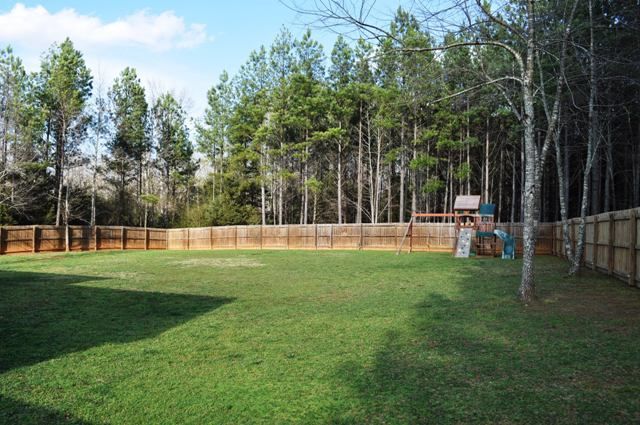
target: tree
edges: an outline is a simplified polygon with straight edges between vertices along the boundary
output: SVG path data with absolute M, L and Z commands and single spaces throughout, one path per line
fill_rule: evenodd
M 157 146 L 159 163 L 163 178 L 165 192 L 163 216 L 166 226 L 176 218 L 178 188 L 182 186 L 187 189 L 191 178 L 195 172 L 195 165 L 192 158 L 193 154 L 193 147 L 189 139 L 188 129 L 186 125 L 185 112 L 174 96 L 169 93 L 165 93 L 158 98 L 153 107 L 154 124 L 156 128 Z M 188 193 L 185 199 L 185 205 L 188 200 Z
M 215 202 L 216 191 L 222 192 L 222 182 L 218 182 L 225 171 L 225 154 L 229 140 L 229 134 L 231 122 L 231 116 L 234 104 L 233 93 L 233 89 L 227 73 L 223 71 L 218 84 L 210 89 L 207 94 L 207 107 L 203 121 L 196 126 L 197 136 L 197 145 L 198 149 L 208 160 L 212 168 L 211 176 L 212 178 L 211 200 Z
M 47 107 L 50 112 L 50 124 L 56 140 L 55 149 L 55 170 L 57 187 L 56 200 L 56 226 L 61 224 L 63 209 L 63 193 L 65 186 L 65 169 L 68 165 L 68 155 L 76 146 L 70 143 L 69 133 L 73 130 L 73 126 L 80 123 L 79 119 L 84 109 L 87 99 L 91 96 L 92 84 L 92 76 L 85 63 L 81 52 L 75 49 L 71 40 L 67 38 L 62 44 L 53 46 L 43 61 L 41 72 L 45 86 L 43 91 L 46 97 Z M 68 211 L 66 211 L 64 219 L 68 223 Z
M 135 69 L 126 67 L 115 80 L 109 92 L 111 107 L 110 117 L 114 130 L 113 138 L 109 142 L 107 146 L 111 155 L 108 165 L 110 169 L 116 173 L 117 177 L 114 183 L 117 189 L 118 222 L 123 223 L 133 221 L 133 216 L 128 216 L 129 210 L 127 198 L 127 184 L 132 174 L 137 182 L 136 195 L 139 211 L 141 206 L 143 170 L 145 159 L 151 148 L 151 141 L 148 135 L 148 106 L 145 95 L 145 91 L 140 82 Z M 142 217 L 138 217 L 138 224 L 142 223 Z

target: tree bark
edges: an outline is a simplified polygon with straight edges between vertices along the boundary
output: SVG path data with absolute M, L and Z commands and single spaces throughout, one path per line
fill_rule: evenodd
M 588 209 L 590 176 L 597 151 L 596 133 L 597 119 L 595 105 L 597 97 L 596 63 L 594 42 L 593 19 L 593 11 L 592 0 L 588 0 L 590 36 L 589 59 L 589 77 L 588 132 L 587 157 L 583 177 L 580 219 L 576 241 L 576 247 L 574 255 L 572 259 L 569 274 L 573 275 L 579 272 L 582 262 L 584 252 L 585 238 L 585 221 Z
M 487 114 L 486 123 L 485 145 L 484 160 L 484 203 L 490 203 L 489 192 L 489 171 L 490 167 L 489 146 L 490 136 L 489 129 L 490 119 Z
M 357 200 L 356 223 L 362 223 L 362 215 L 363 193 L 363 169 L 362 165 L 363 151 L 363 132 L 362 128 L 363 110 L 363 103 L 364 102 L 360 101 L 359 113 L 358 130 L 358 139 L 357 174 Z
M 58 188 L 56 210 L 56 226 L 60 226 L 62 217 L 63 200 L 62 195 L 64 188 L 64 178 L 65 156 L 66 134 L 66 119 L 62 118 L 60 139 L 58 143 L 57 154 L 57 159 L 56 157 L 58 172 Z
M 535 297 L 535 286 L 534 263 L 537 227 L 536 216 L 535 218 L 538 190 L 536 183 L 537 150 L 535 140 L 535 119 L 533 74 L 534 70 L 535 37 L 534 0 L 527 0 L 527 35 L 526 39 L 527 53 L 522 81 L 523 105 L 523 114 L 522 118 L 524 130 L 525 177 L 523 198 L 524 204 L 523 249 L 522 275 L 519 291 L 519 298 L 526 303 L 531 302 Z

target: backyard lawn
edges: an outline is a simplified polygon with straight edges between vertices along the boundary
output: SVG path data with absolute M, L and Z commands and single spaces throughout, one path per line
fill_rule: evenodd
M 510 423 L 627 423 L 640 421 L 640 290 L 626 287 L 622 282 L 588 272 L 577 278 L 564 278 L 565 262 L 553 257 L 538 257 L 539 302 L 525 307 L 516 300 L 520 263 L 493 259 L 455 259 L 446 254 L 415 254 L 396 256 L 392 252 L 206 251 L 113 252 L 0 256 L 0 423 L 14 424 L 283 423 L 323 424 Z

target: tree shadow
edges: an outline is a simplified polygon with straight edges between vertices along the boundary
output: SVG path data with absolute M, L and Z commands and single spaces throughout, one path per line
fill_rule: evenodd
M 353 389 L 359 401 L 349 412 L 342 412 L 332 420 L 337 424 L 384 423 L 412 424 L 436 423 L 630 423 L 640 419 L 640 405 L 623 394 L 640 389 L 640 371 L 637 367 L 635 342 L 639 336 L 640 297 L 637 291 L 622 288 L 616 281 L 606 287 L 612 291 L 613 302 L 606 301 L 607 293 L 595 287 L 604 280 L 597 276 L 594 283 L 541 280 L 540 301 L 533 306 L 523 307 L 515 298 L 513 291 L 517 286 L 517 277 L 500 280 L 488 275 L 461 274 L 460 280 L 449 283 L 463 289 L 452 298 L 439 294 L 428 294 L 414 305 L 410 320 L 406 327 L 387 333 L 372 362 L 346 362 L 337 372 L 337 378 Z M 618 314 L 584 316 L 585 302 L 618 304 L 624 301 L 627 307 Z M 554 302 L 568 293 L 581 309 L 569 308 Z
M 94 425 L 94 423 L 81 419 L 77 418 L 73 415 L 42 407 L 36 406 L 4 396 L 0 395 L 0 423 L 9 424 L 43 424 L 52 425 L 56 424 L 75 425 Z
M 98 277 L 28 272 L 0 271 L 0 333 L 2 340 L 0 347 L 0 373 L 59 357 L 69 353 L 81 351 L 107 343 L 125 343 L 152 337 L 205 313 L 212 311 L 234 300 L 230 298 L 125 290 L 77 285 L 84 282 L 102 280 Z

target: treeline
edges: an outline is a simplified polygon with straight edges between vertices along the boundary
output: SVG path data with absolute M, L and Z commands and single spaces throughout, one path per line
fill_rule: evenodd
M 152 224 L 170 225 L 189 201 L 197 165 L 193 157 L 194 149 L 189 137 L 188 117 L 180 101 L 170 93 L 148 95 L 134 69 L 126 67 L 106 90 L 100 80 L 96 83 L 80 52 L 75 49 L 71 40 L 67 39 L 44 54 L 39 72 L 28 74 L 20 60 L 9 46 L 0 52 L 1 112 L 0 193 L 0 223 L 91 224 L 118 224 L 143 225 L 148 218 Z
M 501 221 L 521 221 L 523 212 L 524 168 L 522 117 L 513 111 L 519 95 L 515 82 L 490 76 L 509 74 L 514 61 L 505 53 L 473 40 L 490 38 L 518 50 L 522 43 L 516 34 L 488 19 L 438 38 L 425 30 L 417 18 L 400 8 L 384 34 L 374 43 L 340 37 L 327 53 L 308 31 L 297 40 L 284 28 L 270 46 L 256 49 L 234 77 L 224 73 L 208 93 L 206 114 L 190 122 L 180 99 L 169 93 L 146 93 L 135 70 L 127 67 L 107 88 L 95 82 L 71 40 L 52 47 L 43 57 L 41 71 L 29 75 L 9 47 L 0 53 L 0 127 L 3 151 L 0 160 L 0 221 L 4 223 L 84 223 L 170 226 L 174 225 L 273 224 L 331 222 L 407 222 L 411 211 L 450 212 L 456 194 L 482 194 L 485 200 L 497 204 Z M 592 213 L 640 205 L 640 71 L 640 13 L 638 7 L 621 1 L 599 1 L 590 8 L 578 1 L 570 31 L 563 44 L 568 2 L 538 2 L 540 52 L 535 61 L 536 137 L 544 141 L 554 94 L 560 93 L 556 142 L 543 168 L 539 216 L 543 221 L 559 220 L 563 194 L 568 216 L 580 216 L 584 192 Z M 518 2 L 496 15 L 520 28 Z M 463 44 L 460 48 L 433 51 L 433 46 Z M 566 45 L 565 61 L 558 67 L 561 45 Z M 556 81 L 564 86 L 557 92 Z

